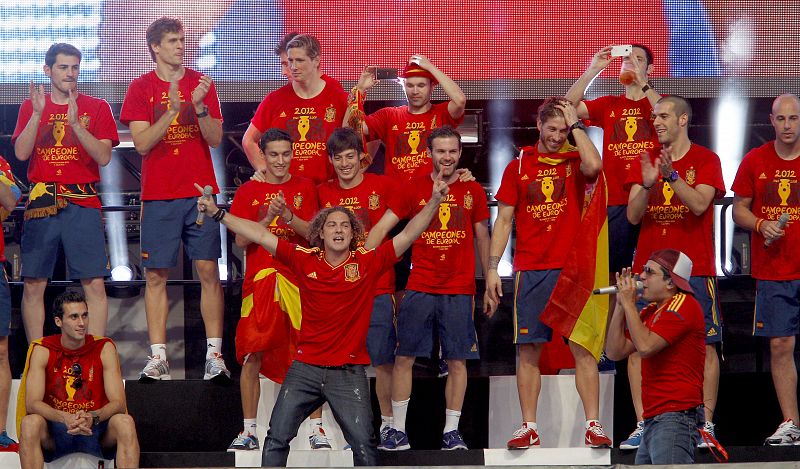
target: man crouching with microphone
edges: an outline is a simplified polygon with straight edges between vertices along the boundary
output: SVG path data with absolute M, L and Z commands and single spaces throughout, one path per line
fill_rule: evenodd
M 689 284 L 693 262 L 684 253 L 670 248 L 653 252 L 642 269 L 641 278 L 643 285 L 642 298 L 649 303 L 639 313 L 636 308 L 637 294 L 635 280 L 631 275 L 631 268 L 626 268 L 616 275 L 619 292 L 607 336 L 606 353 L 612 360 L 620 360 L 637 351 L 642 356 L 642 393 L 644 425 L 642 440 L 636 455 L 635 464 L 692 464 L 699 436 L 698 427 L 703 425 L 703 375 L 705 356 L 705 325 L 703 312 Z

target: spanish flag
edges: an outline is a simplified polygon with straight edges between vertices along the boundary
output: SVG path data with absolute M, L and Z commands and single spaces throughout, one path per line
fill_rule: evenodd
M 608 296 L 591 295 L 594 289 L 604 286 L 608 278 L 608 232 L 606 184 L 604 176 L 601 171 L 591 193 L 586 195 L 580 225 L 548 304 L 540 317 L 541 321 L 552 328 L 555 332 L 584 347 L 599 361 L 605 340 L 609 303 Z

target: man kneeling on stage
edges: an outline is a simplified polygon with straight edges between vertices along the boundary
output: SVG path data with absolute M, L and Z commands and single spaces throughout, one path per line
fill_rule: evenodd
M 137 468 L 139 463 L 139 446 L 134 421 L 126 412 L 126 402 L 116 347 L 110 338 L 87 335 L 89 315 L 85 298 L 81 292 L 66 291 L 54 300 L 53 313 L 55 324 L 61 329 L 61 333 L 36 340 L 30 346 L 20 394 L 25 403 L 20 432 L 20 459 L 22 469 L 41 469 L 45 463 L 73 453 L 86 453 L 106 459 L 114 459 L 116 452 L 116 468 Z
M 621 360 L 637 350 L 642 358 L 642 396 L 644 411 L 644 432 L 635 459 L 635 464 L 690 464 L 694 462 L 694 450 L 698 442 L 698 426 L 703 426 L 703 377 L 705 354 L 705 326 L 703 312 L 689 284 L 693 262 L 684 253 L 670 248 L 653 252 L 640 273 L 643 286 L 642 299 L 649 303 L 639 312 L 636 306 L 637 296 L 636 279 L 631 276 L 631 268 L 626 268 L 616 275 L 618 290 L 616 307 L 609 326 L 605 353 L 613 360 Z

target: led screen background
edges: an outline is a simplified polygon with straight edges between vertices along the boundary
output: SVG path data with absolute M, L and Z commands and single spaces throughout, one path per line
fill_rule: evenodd
M 17 103 L 28 93 L 23 83 L 47 81 L 42 71 L 44 51 L 54 42 L 71 42 L 84 52 L 80 81 L 96 94 L 118 103 L 131 79 L 153 68 L 145 42 L 146 26 L 163 14 L 183 19 L 187 36 L 185 64 L 211 76 L 218 83 L 223 101 L 260 101 L 264 94 L 282 83 L 278 61 L 271 49 L 286 32 L 299 31 L 317 35 L 323 46 L 322 70 L 347 85 L 356 79 L 365 64 L 401 68 L 411 54 L 421 53 L 462 84 L 470 99 L 533 98 L 562 93 L 582 73 L 596 51 L 604 45 L 637 42 L 649 45 L 656 55 L 653 78 L 665 91 L 694 96 L 714 96 L 727 80 L 737 80 L 747 96 L 770 96 L 777 90 L 796 88 L 800 72 L 800 47 L 793 22 L 800 14 L 800 1 L 703 1 L 699 0 L 627 1 L 403 0 L 343 1 L 265 0 L 208 1 L 136 0 L 20 0 L 0 4 L 0 80 L 4 102 Z M 615 62 L 601 77 L 597 86 L 614 88 Z M 398 88 L 378 88 L 371 98 L 393 98 Z

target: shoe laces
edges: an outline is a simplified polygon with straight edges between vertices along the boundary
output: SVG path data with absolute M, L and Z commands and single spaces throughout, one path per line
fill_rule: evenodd
M 714 434 L 715 429 L 715 425 L 713 422 L 707 421 L 704 424 L 704 430 L 709 433 L 713 436 Z
M 206 361 L 213 367 L 225 368 L 225 364 L 221 354 L 219 353 L 215 353 Z
M 147 358 L 148 360 L 146 364 L 145 369 L 151 369 L 159 367 L 162 363 L 166 364 L 166 361 L 160 358 L 161 357 L 157 355 L 155 356 L 148 356 Z
M 607 437 L 603 428 L 601 424 L 597 423 L 595 423 L 590 425 L 587 429 L 587 431 L 599 436 Z
M 534 432 L 534 429 L 524 426 L 522 426 L 514 432 L 512 436 L 516 438 L 518 438 L 524 436 L 530 432 Z
M 636 428 L 632 432 L 629 436 L 629 439 L 635 438 L 641 436 L 643 433 L 643 422 L 637 422 Z

